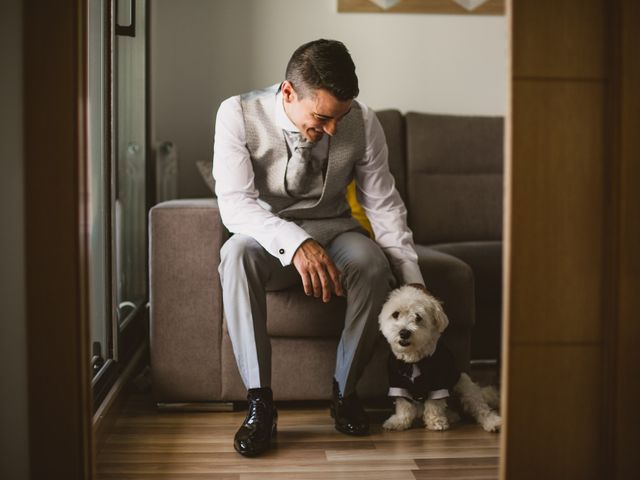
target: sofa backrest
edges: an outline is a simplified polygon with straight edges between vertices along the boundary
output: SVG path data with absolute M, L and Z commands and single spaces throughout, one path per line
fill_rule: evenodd
M 405 203 L 407 202 L 406 193 L 406 137 L 404 116 L 397 110 L 383 110 L 375 112 L 378 118 L 384 131 L 389 151 L 389 164 L 390 170 L 395 179 L 396 187 Z
M 409 213 L 409 225 L 413 232 L 415 243 L 424 245 L 463 241 L 500 240 L 502 236 L 503 158 L 503 117 L 460 116 L 411 113 L 406 114 L 407 161 L 406 170 L 406 201 Z

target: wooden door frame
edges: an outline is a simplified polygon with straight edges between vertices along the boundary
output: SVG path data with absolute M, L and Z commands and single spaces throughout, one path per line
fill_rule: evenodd
M 640 94 L 640 61 L 636 45 L 639 31 L 640 7 L 634 0 L 615 0 L 609 3 L 568 0 L 538 3 L 510 0 L 507 6 L 509 37 L 509 102 L 505 143 L 505 198 L 503 326 L 503 414 L 506 420 L 502 435 L 500 478 L 600 478 L 623 479 L 637 477 L 637 432 L 640 427 L 640 413 L 635 405 L 640 394 L 640 376 L 636 373 L 640 358 L 640 324 L 635 306 L 640 283 L 640 148 Z M 545 251 L 532 238 L 523 239 L 522 226 L 536 213 L 542 234 L 551 239 L 554 232 L 539 219 L 540 208 L 531 194 L 518 196 L 518 205 L 514 207 L 513 185 L 530 182 L 539 186 L 548 180 L 543 173 L 553 171 L 543 149 L 523 159 L 513 155 L 537 144 L 528 142 L 528 136 L 542 133 L 545 140 L 561 138 L 557 148 L 572 157 L 573 165 L 581 165 L 575 136 L 568 138 L 548 133 L 572 129 L 549 114 L 534 117 L 538 124 L 514 134 L 518 114 L 552 95 L 559 112 L 579 123 L 585 120 L 585 132 L 594 131 L 601 139 L 601 150 L 582 163 L 585 169 L 597 168 L 603 172 L 594 199 L 586 200 L 583 181 L 594 180 L 593 174 L 564 175 L 566 191 L 551 189 L 544 191 L 557 206 L 569 192 L 582 192 L 575 207 L 597 206 L 592 224 L 562 223 L 565 238 L 576 237 L 575 249 Z M 601 238 L 601 248 L 589 272 L 601 287 L 598 293 L 597 329 L 591 324 L 589 335 L 580 334 L 585 325 L 573 318 L 574 332 L 555 328 L 538 316 L 548 332 L 546 336 L 523 326 L 522 312 L 535 307 L 536 298 L 511 295 L 515 277 L 526 280 L 528 272 L 520 270 L 514 256 L 527 255 L 544 264 L 589 261 L 579 242 L 585 231 Z M 551 374 L 557 366 L 544 356 L 553 350 L 567 372 L 574 366 L 581 381 L 581 390 L 593 394 L 585 400 L 592 418 L 582 418 L 568 403 L 550 404 L 529 398 L 532 389 L 527 384 L 537 369 Z M 588 70 L 585 56 L 574 67 L 564 67 L 563 60 L 588 51 L 603 55 L 600 64 Z M 550 397 L 574 400 L 572 379 L 556 381 Z M 558 43 L 559 56 L 537 41 L 543 32 L 555 34 L 570 46 Z M 554 443 L 553 438 L 576 429 L 589 433 L 588 441 Z M 524 380 L 514 381 L 524 373 L 513 368 L 514 351 L 518 349 L 519 368 L 526 363 L 532 369 Z M 580 310 L 580 295 L 575 295 L 561 308 L 550 312 Z M 567 357 L 557 351 L 593 350 L 590 354 Z M 526 30 L 531 33 L 516 50 L 515 39 Z M 561 14 L 562 21 L 550 28 L 543 22 Z M 557 282 L 549 282 L 546 293 L 551 297 L 562 292 L 553 291 Z M 539 161 L 545 168 L 526 168 L 526 161 Z M 532 429 L 521 429 L 513 426 L 517 419 Z M 521 229 L 517 246 L 513 240 L 513 232 Z M 562 93 L 571 91 L 573 96 L 568 102 Z M 576 286 L 589 286 L 589 282 L 577 280 Z M 550 425 L 549 416 L 563 423 Z M 585 111 L 591 116 L 587 121 L 579 115 Z M 592 369 L 579 362 L 587 358 Z M 514 18 L 514 6 L 522 12 Z M 526 98 L 534 90 L 538 96 Z M 537 84 L 536 89 L 521 86 Z M 514 105 L 521 110 L 514 114 Z
M 87 96 L 86 57 L 87 47 L 87 6 L 85 0 L 25 0 L 23 9 L 24 139 L 27 347 L 28 376 L 29 454 L 31 478 L 61 478 L 76 480 L 92 478 L 92 448 L 88 304 L 88 245 L 86 192 L 87 124 L 86 106 Z

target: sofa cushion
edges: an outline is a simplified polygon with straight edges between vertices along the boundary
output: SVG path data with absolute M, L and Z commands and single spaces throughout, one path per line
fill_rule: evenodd
M 475 280 L 476 300 L 476 323 L 473 330 L 471 345 L 471 355 L 473 359 L 497 359 L 500 355 L 501 309 L 502 295 L 502 242 L 496 241 L 489 241 L 485 242 L 463 242 L 432 245 L 431 249 L 457 257 L 466 263 L 472 268 Z
M 352 180 L 350 184 L 347 187 L 346 198 L 352 213 L 353 218 L 356 219 L 361 226 L 368 234 L 370 238 L 374 238 L 373 230 L 368 218 L 357 198 L 356 191 L 356 187 L 355 180 Z
M 406 203 L 406 171 L 405 154 L 406 150 L 405 137 L 405 121 L 403 115 L 397 110 L 382 110 L 375 113 L 379 120 L 384 131 L 389 153 L 388 157 L 389 167 L 396 183 L 396 188 Z
M 406 117 L 407 139 L 407 186 L 409 221 L 416 243 L 429 244 L 458 241 L 500 240 L 502 232 L 502 180 L 503 146 L 503 117 L 478 117 L 409 113 Z
M 305 295 L 301 284 L 286 290 L 267 292 L 267 330 L 270 336 L 275 337 L 325 337 L 338 338 L 341 334 L 344 324 L 344 318 L 346 310 L 346 300 L 342 297 L 334 297 L 326 304 L 319 299 Z

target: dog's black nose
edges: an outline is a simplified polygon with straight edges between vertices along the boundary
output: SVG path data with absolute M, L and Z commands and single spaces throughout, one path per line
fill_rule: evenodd
M 411 335 L 411 331 L 404 329 L 399 332 L 399 334 L 401 339 L 408 339 Z

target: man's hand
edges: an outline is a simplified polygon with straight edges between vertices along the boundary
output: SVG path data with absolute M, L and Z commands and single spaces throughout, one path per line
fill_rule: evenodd
M 431 294 L 426 288 L 424 285 L 417 283 L 412 283 L 407 285 L 418 289 L 423 291 L 428 294 L 431 295 Z
M 341 273 L 326 253 L 323 247 L 313 239 L 307 239 L 298 248 L 293 257 L 292 262 L 299 273 L 303 282 L 304 290 L 307 295 L 313 294 L 316 298 L 322 297 L 323 302 L 328 302 L 331 297 L 331 289 L 338 296 L 343 296 L 342 285 L 340 279 Z

